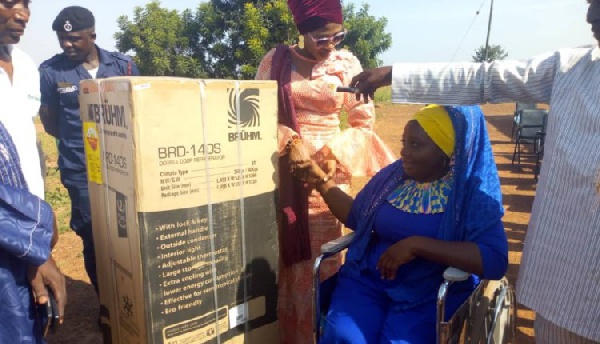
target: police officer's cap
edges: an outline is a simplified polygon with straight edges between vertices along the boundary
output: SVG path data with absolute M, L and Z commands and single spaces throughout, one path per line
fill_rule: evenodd
M 95 21 L 93 14 L 88 9 L 78 6 L 71 6 L 63 9 L 57 16 L 52 25 L 52 30 L 59 32 L 75 32 L 94 27 Z

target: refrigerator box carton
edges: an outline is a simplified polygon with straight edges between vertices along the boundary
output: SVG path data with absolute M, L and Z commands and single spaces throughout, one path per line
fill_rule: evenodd
M 106 79 L 81 81 L 80 100 L 100 294 L 102 328 L 106 329 L 105 338 L 113 343 L 278 343 L 276 307 L 277 291 L 278 240 L 275 205 L 277 182 L 277 89 L 275 81 L 255 81 L 201 80 L 159 77 L 121 77 Z

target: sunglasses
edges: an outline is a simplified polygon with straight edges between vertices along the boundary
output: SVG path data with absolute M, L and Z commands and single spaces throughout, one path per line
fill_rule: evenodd
M 312 40 L 314 44 L 318 47 L 327 47 L 330 43 L 334 45 L 335 46 L 339 45 L 344 39 L 347 33 L 346 31 L 341 31 L 332 36 L 328 37 L 324 37 L 316 38 L 310 33 L 308 33 L 308 35 Z

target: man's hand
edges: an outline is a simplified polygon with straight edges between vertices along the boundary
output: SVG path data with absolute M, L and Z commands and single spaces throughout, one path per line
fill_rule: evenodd
M 58 138 L 59 132 L 58 125 L 58 121 L 59 115 L 57 111 L 45 105 L 42 105 L 39 110 L 40 119 L 46 132 L 53 137 Z
M 62 324 L 64 320 L 64 311 L 67 300 L 66 285 L 64 276 L 57 267 L 52 257 L 51 257 L 44 263 L 37 267 L 29 267 L 29 278 L 36 301 L 39 304 L 46 304 L 48 301 L 48 293 L 46 286 L 50 288 L 55 296 L 57 303 L 60 320 L 59 323 Z
M 365 103 L 368 103 L 369 99 L 374 99 L 374 94 L 377 89 L 381 87 L 391 85 L 392 79 L 392 66 L 387 66 L 374 69 L 366 70 L 353 77 L 349 85 L 350 87 L 354 87 L 358 89 L 358 93 L 356 93 L 356 99 L 361 100 L 361 94 Z

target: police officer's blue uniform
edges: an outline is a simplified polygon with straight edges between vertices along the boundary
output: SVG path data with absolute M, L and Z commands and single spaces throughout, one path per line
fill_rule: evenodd
M 41 103 L 59 115 L 56 125 L 59 155 L 58 164 L 61 175 L 61 181 L 68 191 L 72 204 L 72 209 L 70 227 L 82 238 L 84 248 L 83 252 L 86 270 L 93 284 L 97 289 L 96 273 L 89 198 L 82 128 L 78 96 L 79 92 L 79 84 L 81 80 L 93 78 L 80 62 L 71 61 L 65 54 L 58 54 L 41 64 L 40 68 L 41 86 Z M 109 52 L 96 46 L 100 63 L 96 78 L 106 78 L 116 76 L 139 75 L 138 68 L 128 56 L 115 52 Z

